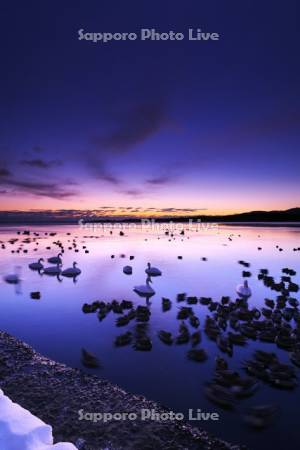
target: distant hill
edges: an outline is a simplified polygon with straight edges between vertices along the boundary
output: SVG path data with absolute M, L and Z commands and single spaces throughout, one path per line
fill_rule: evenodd
M 69 223 L 77 223 L 81 218 L 86 222 L 135 222 L 141 220 L 139 217 L 98 217 L 92 214 L 88 211 L 70 210 L 60 210 L 56 211 L 30 211 L 26 212 L 22 211 L 0 211 L 0 224 L 17 224 L 21 225 L 30 224 Z M 179 222 L 191 220 L 200 220 L 204 222 L 237 223 L 273 222 L 275 223 L 286 222 L 290 223 L 295 222 L 300 222 L 300 207 L 294 208 L 282 211 L 252 211 L 243 213 L 227 215 L 203 215 L 179 217 L 175 216 L 155 217 L 155 222 L 162 222 L 167 220 L 171 220 L 175 222 Z
M 197 218 L 208 221 L 221 222 L 300 222 L 300 207 L 294 208 L 283 211 L 253 211 L 242 213 L 230 215 L 218 216 L 198 216 Z

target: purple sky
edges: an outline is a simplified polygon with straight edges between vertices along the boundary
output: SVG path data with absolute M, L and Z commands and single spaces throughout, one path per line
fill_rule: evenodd
M 1 7 L 0 162 L 0 193 L 1 209 L 101 209 L 106 206 L 118 212 L 123 208 L 155 209 L 160 213 L 170 208 L 224 212 L 258 209 L 285 209 L 299 205 L 300 80 L 298 6 L 296 0 L 284 3 L 253 1 L 162 2 L 120 1 L 116 2 L 42 1 L 29 1 L 23 3 L 5 2 Z M 173 30 L 187 34 L 188 27 L 221 34 L 218 42 L 168 41 L 126 41 L 103 44 L 78 40 L 78 29 L 95 32 L 134 32 L 153 27 L 161 31 Z

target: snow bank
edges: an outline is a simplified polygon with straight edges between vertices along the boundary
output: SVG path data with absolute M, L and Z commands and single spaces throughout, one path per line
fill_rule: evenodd
M 19 405 L 11 401 L 8 397 L 4 395 L 3 391 L 0 388 L 0 450 L 76 450 L 76 447 L 70 443 L 58 443 L 54 445 L 53 442 L 52 427 L 46 424 L 41 420 Z

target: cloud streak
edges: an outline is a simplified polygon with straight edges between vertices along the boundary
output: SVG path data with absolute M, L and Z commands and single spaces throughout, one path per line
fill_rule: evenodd
M 58 183 L 54 183 L 27 181 L 23 180 L 9 179 L 2 179 L 0 183 L 3 186 L 15 188 L 18 191 L 25 192 L 29 193 L 38 197 L 46 197 L 58 200 L 62 200 L 67 199 L 76 195 L 76 192 L 68 189 L 63 185 Z
M 165 111 L 163 106 L 160 102 L 155 104 L 141 104 L 126 112 L 120 119 L 118 124 L 111 132 L 97 138 L 94 141 L 98 147 L 109 150 L 121 153 L 127 151 L 138 144 L 142 142 L 158 131 L 166 121 Z
M 29 160 L 24 160 L 20 161 L 20 164 L 26 166 L 43 169 L 48 169 L 54 167 L 61 166 L 62 164 L 62 162 L 58 160 L 47 161 L 42 159 L 33 159 Z

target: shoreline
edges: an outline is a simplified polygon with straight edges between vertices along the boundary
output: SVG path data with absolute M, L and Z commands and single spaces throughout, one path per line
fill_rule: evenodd
M 105 423 L 80 421 L 78 417 L 78 411 L 82 409 L 91 412 L 115 412 L 126 411 L 137 414 L 143 408 L 154 409 L 161 414 L 171 412 L 168 409 L 142 396 L 129 393 L 118 386 L 96 376 L 51 360 L 41 355 L 28 345 L 5 332 L 0 331 L 0 387 L 11 400 L 17 403 L 53 427 L 54 442 L 65 441 L 71 442 L 81 450 L 123 450 L 127 449 L 160 450 L 241 450 L 247 447 L 229 443 L 213 436 L 201 429 L 191 427 L 187 422 L 161 421 L 110 421 Z

